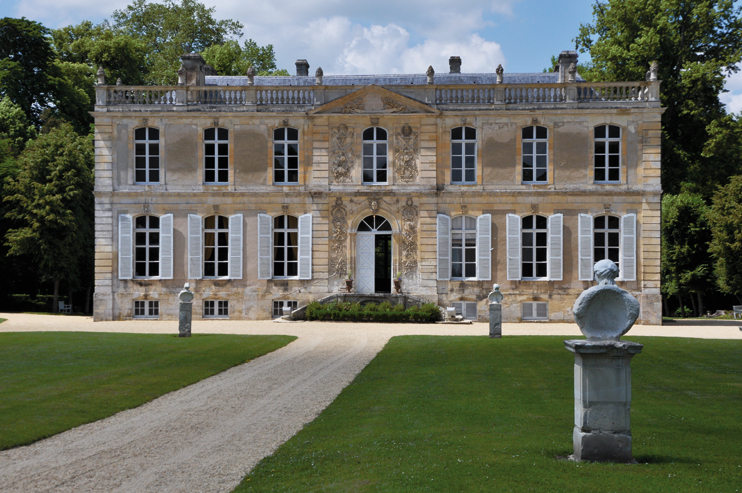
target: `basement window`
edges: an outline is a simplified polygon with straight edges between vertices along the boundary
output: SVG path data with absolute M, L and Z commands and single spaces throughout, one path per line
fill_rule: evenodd
M 548 320 L 548 302 L 525 302 L 521 304 L 522 308 L 522 320 Z
M 278 318 L 283 316 L 283 310 L 284 306 L 289 306 L 292 311 L 297 309 L 299 303 L 295 300 L 273 300 L 273 307 L 272 318 Z

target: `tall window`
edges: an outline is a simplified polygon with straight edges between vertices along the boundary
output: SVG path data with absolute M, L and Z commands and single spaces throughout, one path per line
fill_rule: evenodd
M 273 234 L 273 242 L 274 248 L 273 267 L 274 278 L 298 277 L 298 237 L 299 233 L 298 228 L 298 218 L 287 215 L 274 217 Z
M 451 182 L 454 184 L 476 184 L 476 129 L 471 127 L 456 127 L 451 130 Z
M 378 127 L 371 127 L 363 131 L 363 183 L 380 184 L 387 183 L 387 133 L 385 129 Z
M 621 127 L 614 125 L 601 125 L 594 128 L 594 178 L 595 182 L 601 182 L 616 183 L 620 182 Z
M 152 277 L 156 277 L 160 275 L 160 219 L 155 216 L 144 215 L 136 217 L 134 233 L 135 239 L 135 270 L 134 275 L 141 278 Z
M 548 131 L 546 127 L 540 126 L 530 126 L 522 129 L 522 179 L 523 183 L 548 183 Z
M 593 237 L 594 238 L 593 247 L 594 251 L 593 262 L 597 262 L 604 259 L 609 259 L 619 265 L 620 245 L 620 218 L 615 216 L 602 215 L 594 218 Z
M 135 183 L 140 184 L 156 184 L 160 182 L 159 143 L 159 129 L 150 127 L 136 128 L 134 134 L 135 156 Z
M 204 221 L 204 277 L 229 277 L 229 222 L 228 217 L 217 215 L 206 217 Z
M 229 180 L 229 131 L 224 128 L 208 128 L 204 130 L 204 182 L 207 184 L 228 184 Z
M 548 263 L 548 224 L 547 217 L 536 215 L 522 217 L 522 228 L 521 232 L 522 242 L 522 278 L 527 279 L 533 279 L 546 278 L 548 275 L 547 267 Z
M 464 279 L 477 277 L 476 259 L 477 235 L 477 229 L 476 218 L 465 216 L 458 216 L 451 219 L 451 278 Z
M 273 180 L 274 184 L 298 184 L 299 162 L 299 153 L 298 130 L 293 128 L 278 128 L 274 130 L 274 171 Z

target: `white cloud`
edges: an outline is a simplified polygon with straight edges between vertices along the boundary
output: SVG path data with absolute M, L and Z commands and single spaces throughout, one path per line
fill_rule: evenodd
M 741 70 L 727 77 L 725 84 L 725 88 L 730 92 L 720 94 L 720 99 L 726 106 L 729 113 L 738 113 L 742 112 L 742 64 L 738 64 L 738 66 Z

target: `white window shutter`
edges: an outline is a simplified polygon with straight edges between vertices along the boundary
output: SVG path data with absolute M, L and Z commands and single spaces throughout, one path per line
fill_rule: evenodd
M 173 214 L 168 214 L 160 217 L 160 279 L 173 279 Z
M 451 306 L 455 308 L 455 315 L 459 315 L 463 316 L 464 314 L 464 304 L 461 302 L 453 302 L 452 301 Z
M 477 302 L 469 302 L 464 304 L 465 308 L 465 312 L 464 318 L 471 320 L 477 320 L 478 316 L 477 311 Z
M 534 319 L 533 308 L 534 303 L 530 302 L 525 302 L 523 303 L 522 304 L 522 317 L 520 317 L 524 320 L 531 319 Z
M 560 281 L 563 279 L 563 214 L 554 214 L 548 218 L 548 276 L 549 280 Z
M 118 227 L 119 237 L 119 279 L 132 279 L 133 265 L 133 259 L 132 232 L 133 224 L 131 215 L 120 214 Z
M 202 279 L 202 218 L 198 215 L 188 214 L 188 275 L 189 279 Z
M 299 272 L 299 279 L 312 279 L 312 213 L 300 215 L 298 223 L 299 239 L 298 238 Z
M 258 275 L 259 279 L 272 279 L 272 274 L 272 217 L 266 214 L 258 214 Z
M 228 270 L 230 279 L 242 279 L 243 273 L 243 214 L 236 214 L 229 217 L 229 266 Z
M 592 216 L 585 214 L 580 214 L 578 219 L 579 239 L 579 280 L 584 281 L 591 281 L 594 279 L 593 268 L 593 220 Z
M 535 318 L 542 319 L 548 319 L 548 303 L 544 302 L 536 302 L 538 303 L 534 303 L 536 310 Z
M 636 281 L 636 214 L 632 213 L 622 216 L 621 221 L 622 250 L 620 265 L 620 279 L 627 281 Z
M 507 239 L 507 280 L 521 280 L 521 219 L 518 215 L 508 214 L 506 219 Z
M 491 214 L 484 214 L 477 217 L 477 278 L 480 280 L 491 280 Z
M 451 226 L 451 220 L 449 216 L 442 214 L 437 214 L 437 280 L 450 280 L 451 265 L 451 236 L 450 232 Z

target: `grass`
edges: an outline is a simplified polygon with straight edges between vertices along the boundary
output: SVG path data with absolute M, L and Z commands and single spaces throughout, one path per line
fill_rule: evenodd
M 8 319 L 0 318 L 0 323 L 1 323 L 7 320 Z
M 92 422 L 126 409 L 136 407 L 161 395 L 181 388 L 286 345 L 296 337 L 285 336 L 195 335 L 189 339 L 171 335 L 57 332 L 0 333 L 0 450 L 30 443 L 85 423 Z
M 579 463 L 558 459 L 572 453 L 573 403 L 573 355 L 563 348 L 562 337 L 507 337 L 497 340 L 480 337 L 435 337 L 409 336 L 393 338 L 386 347 L 319 417 L 263 461 L 243 481 L 235 492 L 343 492 L 474 491 L 707 492 L 734 492 L 742 489 L 742 341 L 723 341 L 662 338 L 628 338 L 645 344 L 644 351 L 632 360 L 633 386 L 632 420 L 633 452 L 639 464 Z

